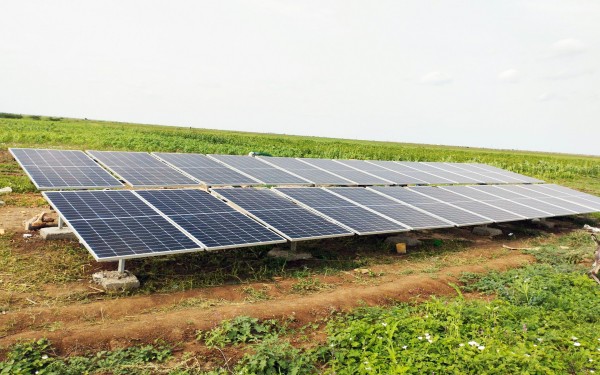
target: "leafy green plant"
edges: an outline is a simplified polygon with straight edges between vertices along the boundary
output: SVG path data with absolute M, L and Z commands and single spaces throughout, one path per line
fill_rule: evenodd
M 54 360 L 51 356 L 51 346 L 49 341 L 45 339 L 35 341 L 16 343 L 7 354 L 6 361 L 0 363 L 0 374 L 9 374 L 13 375 L 30 374 L 46 374 L 50 373 L 46 369 Z
M 292 375 L 311 374 L 315 374 L 315 358 L 313 353 L 309 352 L 304 352 L 293 347 L 288 341 L 282 340 L 276 336 L 271 336 L 254 346 L 252 354 L 247 354 L 240 360 L 235 369 L 235 374 L 258 374 L 271 375 L 288 374 Z
M 297 283 L 293 284 L 291 288 L 294 293 L 305 294 L 319 291 L 327 289 L 332 289 L 333 285 L 325 283 L 321 281 L 318 278 L 310 277 L 300 279 Z
M 219 325 L 207 332 L 199 332 L 197 337 L 204 340 L 207 346 L 214 347 L 223 347 L 228 344 L 235 344 L 253 342 L 257 342 L 268 336 L 275 334 L 282 331 L 277 320 L 270 320 L 260 321 L 256 318 L 245 316 L 238 316 L 232 319 L 222 321 Z

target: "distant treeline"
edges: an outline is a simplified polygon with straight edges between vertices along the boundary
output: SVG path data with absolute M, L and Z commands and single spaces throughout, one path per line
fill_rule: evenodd
M 22 119 L 24 116 L 20 114 L 8 113 L 0 112 L 0 118 L 17 119 Z M 36 115 L 30 115 L 26 117 L 36 120 L 42 120 L 42 116 Z M 54 121 L 60 121 L 63 119 L 60 117 L 47 117 L 47 120 Z

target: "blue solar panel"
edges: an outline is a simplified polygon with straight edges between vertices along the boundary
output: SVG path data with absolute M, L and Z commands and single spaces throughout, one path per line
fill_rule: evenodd
M 203 191 L 189 189 L 187 190 L 145 190 L 135 191 L 139 195 L 194 237 L 200 241 L 208 250 L 215 249 L 261 245 L 287 242 L 283 238 L 257 222 L 237 211 L 217 198 Z
M 240 173 L 202 154 L 157 153 L 152 153 L 166 162 L 200 181 L 208 186 L 221 186 L 228 185 L 232 186 L 255 185 L 261 184 L 261 182 Z
M 267 189 L 258 189 L 248 188 L 246 189 L 212 189 L 216 193 L 225 198 L 268 226 L 273 228 L 287 238 L 293 241 L 353 235 L 350 231 L 310 211 L 295 204 L 288 199 L 281 196 L 274 191 Z
M 345 199 L 331 193 L 326 190 L 318 188 L 280 188 L 276 190 L 306 206 L 319 212 L 324 215 L 349 228 L 358 234 L 366 234 L 399 232 L 408 230 L 409 228 Z
M 84 153 L 76 150 L 54 150 L 32 149 L 20 149 L 14 148 L 9 150 L 38 189 L 42 190 L 51 189 L 99 188 L 122 187 L 121 183 Z
M 281 185 L 310 185 L 311 182 L 268 164 L 254 157 L 238 155 L 212 155 L 211 153 L 210 157 L 234 169 L 250 176 L 266 184 Z
M 77 191 L 75 192 L 45 192 L 44 196 L 73 230 L 85 246 L 98 261 L 109 261 L 127 258 L 144 257 L 200 250 L 201 246 L 172 224 L 159 213 L 149 206 L 131 191 Z
M 130 185 L 136 187 L 156 187 L 177 186 L 198 185 L 198 183 L 149 154 L 142 152 L 99 151 L 86 151 L 93 157 L 123 179 Z

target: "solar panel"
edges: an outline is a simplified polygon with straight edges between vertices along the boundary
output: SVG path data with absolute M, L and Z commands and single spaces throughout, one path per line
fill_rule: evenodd
M 212 191 L 237 206 L 242 210 L 290 240 L 295 241 L 353 235 L 350 231 L 306 209 L 295 204 L 288 199 L 283 197 L 274 191 L 267 189 L 243 188 L 245 189 L 213 189 Z
M 144 202 L 131 191 L 123 190 L 107 191 L 43 192 L 45 197 L 65 221 L 96 260 L 103 261 L 110 261 L 128 258 L 143 257 L 201 250 L 201 246 L 177 228 L 158 212 Z
M 318 168 L 294 158 L 282 157 L 257 157 L 262 161 L 284 170 L 289 171 L 313 183 L 320 185 L 356 185 L 356 183 Z
M 464 178 L 454 173 L 449 172 L 441 170 L 430 165 L 420 162 L 398 162 L 397 163 L 421 172 L 426 172 L 442 178 L 450 182 L 447 183 L 460 183 Z
M 395 171 L 411 177 L 416 178 L 423 181 L 427 184 L 448 184 L 455 183 L 453 180 L 446 178 L 434 173 L 421 171 L 416 169 L 411 166 L 419 163 L 414 162 L 405 162 L 369 161 L 372 163 L 376 163 L 376 164 Z
M 486 171 L 482 169 L 475 167 L 468 163 L 452 163 L 448 162 L 443 164 L 447 166 L 447 169 L 466 176 L 471 176 L 480 179 L 481 182 L 490 184 L 505 183 L 515 183 L 520 182 L 519 180 L 505 177 L 495 173 Z
M 265 184 L 282 185 L 310 185 L 312 182 L 306 180 L 295 175 L 277 168 L 261 161 L 254 157 L 239 155 L 221 155 L 211 154 L 210 157 L 240 172 L 250 176 L 259 181 Z
M 314 210 L 361 235 L 380 233 L 400 232 L 408 230 L 408 227 L 393 221 L 377 213 L 331 193 L 326 190 L 318 188 L 280 188 L 276 190 L 302 205 Z
M 472 168 L 481 169 L 498 174 L 502 176 L 507 179 L 508 179 L 507 182 L 534 183 L 540 183 L 544 181 L 538 179 L 520 174 L 503 169 L 480 163 L 474 163 L 470 164 Z M 518 180 L 516 181 L 508 181 L 509 180 Z
M 484 217 L 489 218 L 496 222 L 516 221 L 525 219 L 526 217 L 498 207 L 476 199 L 454 193 L 450 191 L 434 187 L 426 187 L 424 186 L 411 188 L 410 190 L 415 191 L 443 202 L 450 203 L 452 205 L 477 214 Z
M 397 202 L 368 189 L 358 188 L 327 188 L 327 190 L 358 204 L 364 206 L 406 226 L 416 230 L 450 227 L 454 227 L 454 224 L 412 206 Z
M 539 185 L 530 185 L 526 188 L 536 188 L 541 191 L 545 191 L 552 195 L 560 197 L 567 197 L 575 202 L 588 202 L 592 203 L 597 207 L 596 205 L 600 205 L 600 197 L 585 193 L 572 189 L 557 185 L 553 184 L 543 184 Z M 576 198 L 576 200 L 572 199 Z
M 90 155 L 114 173 L 119 176 L 130 185 L 136 187 L 157 187 L 199 185 L 197 182 L 162 162 L 148 153 L 142 152 L 100 151 L 87 151 Z
M 491 219 L 475 213 L 452 205 L 445 202 L 441 202 L 432 198 L 428 197 L 406 188 L 376 187 L 371 188 L 380 193 L 398 200 L 404 202 L 408 203 L 425 211 L 433 214 L 446 220 L 456 224 L 458 226 L 464 226 L 484 224 L 494 222 Z
M 297 159 L 300 160 L 318 168 L 337 175 L 361 185 L 388 185 L 394 183 L 392 182 L 364 172 L 360 171 L 348 166 L 330 159 L 300 158 Z
M 202 154 L 161 153 L 153 153 L 153 154 L 172 166 L 186 173 L 201 182 L 207 186 L 234 186 L 257 185 L 262 183 L 248 176 L 242 174 Z
M 514 192 L 500 188 L 499 186 L 489 185 L 480 185 L 478 186 L 471 186 L 470 188 L 485 192 L 495 196 L 519 203 L 538 210 L 546 212 L 553 216 L 571 215 L 575 213 L 570 210 L 545 202 L 536 199 L 530 198 Z
M 159 210 L 188 233 L 199 241 L 208 250 L 271 244 L 287 242 L 286 240 L 260 224 L 229 206 L 217 198 L 203 191 L 191 189 L 183 190 L 139 190 L 135 192 Z
M 531 198 L 547 203 L 552 204 L 559 207 L 570 210 L 576 213 L 588 213 L 595 212 L 596 210 L 588 206 L 581 205 L 571 201 L 562 199 L 553 195 L 545 194 L 535 190 L 527 189 L 525 187 L 516 185 L 512 185 L 503 187 L 522 195 Z
M 486 182 L 483 176 L 472 172 L 468 172 L 455 167 L 446 163 L 440 162 L 420 162 L 421 169 L 431 167 L 445 173 L 451 173 L 456 181 L 460 183 L 482 183 Z M 430 170 L 435 173 L 434 169 Z
M 440 188 L 458 194 L 463 195 L 470 198 L 478 200 L 509 211 L 528 219 L 539 218 L 543 218 L 553 216 L 550 213 L 535 209 L 526 205 L 506 199 L 501 198 L 472 188 L 467 186 L 445 186 Z
M 417 178 L 410 176 L 405 175 L 386 168 L 382 166 L 377 165 L 364 160 L 338 160 L 338 162 L 356 169 L 376 176 L 400 185 L 419 184 L 423 183 L 423 181 Z
M 11 148 L 9 150 L 37 188 L 41 190 L 51 189 L 98 188 L 123 187 L 121 183 L 84 153 L 77 150 L 54 150 Z

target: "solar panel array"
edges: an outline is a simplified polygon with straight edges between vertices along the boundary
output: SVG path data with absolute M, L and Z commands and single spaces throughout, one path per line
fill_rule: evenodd
M 198 185 L 198 182 L 188 177 L 154 157 L 147 153 L 143 152 L 103 151 L 87 151 L 92 157 L 132 186 L 137 187 L 152 187 L 175 186 Z
M 104 261 L 204 250 L 213 250 L 345 236 L 376 234 L 494 223 L 595 212 L 600 211 L 600 198 L 554 184 L 540 184 L 540 180 L 479 163 L 408 162 L 320 159 L 223 155 L 95 151 L 50 150 L 30 149 L 9 149 L 13 155 L 39 189 L 50 189 L 124 187 L 103 166 L 134 187 L 196 186 L 201 183 L 212 188 L 210 193 L 196 189 L 45 192 L 44 195 L 96 259 Z M 213 188 L 223 186 L 266 185 L 306 185 L 302 187 L 256 188 Z M 307 187 L 310 185 L 333 185 L 329 187 Z
M 81 151 L 73 150 L 54 150 L 11 148 L 10 151 L 20 165 L 25 171 L 35 185 L 40 190 L 53 189 L 66 189 L 101 188 L 122 187 L 123 185 L 108 172 L 95 162 L 87 155 Z

